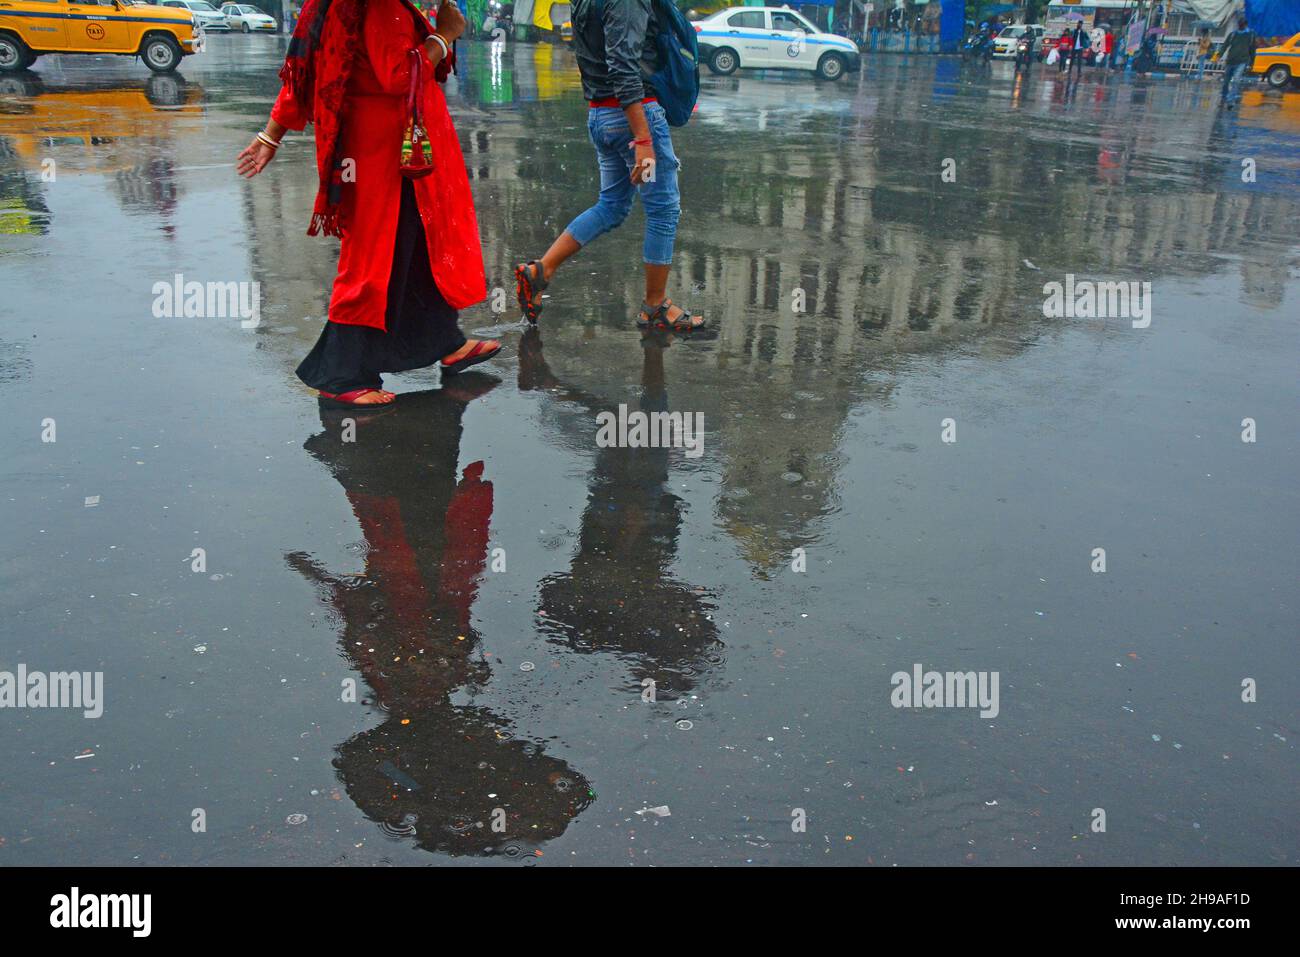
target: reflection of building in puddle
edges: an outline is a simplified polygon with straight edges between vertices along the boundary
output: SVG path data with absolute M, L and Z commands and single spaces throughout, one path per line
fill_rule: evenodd
M 610 653 L 625 662 L 632 682 L 629 690 L 640 692 L 652 687 L 656 700 L 675 700 L 695 690 L 704 675 L 722 666 L 723 656 L 712 602 L 705 587 L 682 581 L 673 574 L 686 502 L 669 488 L 670 452 L 668 448 L 604 447 L 595 450 L 575 553 L 567 571 L 550 575 L 539 584 L 538 628 L 546 638 L 579 653 Z M 556 416 L 557 427 L 570 433 L 576 447 L 590 446 L 596 414 L 606 410 L 599 399 L 559 382 L 542 356 L 540 334 L 532 328 L 521 339 L 520 389 L 543 389 L 566 408 Z M 643 342 L 640 411 L 657 412 L 670 410 L 664 376 L 664 344 L 651 336 Z
M 244 180 L 239 183 L 241 208 L 245 219 L 249 258 L 256 277 L 267 288 L 274 288 L 276 301 L 293 305 L 295 319 L 310 316 L 322 318 L 326 315 L 331 288 L 337 269 L 339 245 L 337 239 L 307 236 L 306 232 L 318 186 L 314 155 L 314 144 L 309 132 L 306 136 L 286 135 L 292 137 L 270 168 L 254 180 Z M 290 369 L 302 358 L 291 350 L 282 356 Z M 295 346 L 305 353 L 319 331 L 312 329 L 311 336 Z M 264 323 L 259 329 L 259 335 L 270 331 Z
M 0 136 L 0 235 L 42 235 L 48 232 L 50 219 L 49 210 L 38 184 L 40 180 L 29 176 L 18 166 L 17 157 L 9 140 Z
M 471 372 L 440 391 L 404 394 L 396 407 L 366 416 L 348 412 L 322 413 L 323 430 L 305 444 L 342 485 L 367 541 L 366 565 L 362 574 L 335 575 L 301 552 L 289 555 L 289 563 L 317 586 L 339 629 L 342 654 L 373 691 L 373 702 L 386 714 L 382 723 L 340 744 L 335 764 L 352 801 L 391 836 L 409 835 L 423 849 L 459 854 L 525 855 L 561 833 L 593 799 L 584 777 L 534 743 L 515 738 L 506 721 L 482 707 L 453 704 L 453 697 L 483 687 L 491 673 L 470 615 L 485 565 L 494 491 L 480 461 L 455 474 L 466 402 L 492 389 L 497 379 Z M 356 419 L 355 441 L 345 441 L 345 419 Z
M 197 127 L 193 120 L 203 117 L 202 88 L 175 76 L 152 76 L 141 86 L 82 86 L 67 88 L 48 85 L 35 75 L 25 74 L 0 78 L 6 96 L 0 103 L 0 160 L 7 168 L 11 161 L 31 189 L 57 183 L 58 177 L 89 174 L 110 176 L 120 204 L 128 211 L 169 214 L 175 210 L 179 194 L 174 169 L 180 139 Z M 18 198 L 29 210 L 21 190 L 8 181 L 0 183 L 9 206 Z M 5 181 L 14 174 L 5 169 Z
M 1279 308 L 1284 301 L 1287 275 L 1278 270 L 1276 261 L 1261 261 L 1253 259 L 1243 259 L 1241 266 L 1242 288 L 1243 297 L 1250 305 L 1263 309 Z
M 1066 273 L 1148 281 L 1208 275 L 1224 269 L 1224 251 L 1241 258 L 1248 302 L 1274 303 L 1289 266 L 1274 253 L 1277 235 L 1288 235 L 1298 205 L 1275 192 L 1223 188 L 1241 158 L 1215 141 L 1211 123 L 1188 128 L 1185 118 L 1146 112 L 1129 125 L 1021 138 L 960 115 L 974 108 L 962 95 L 944 101 L 953 122 L 934 122 L 926 82 L 908 86 L 900 73 L 869 102 L 859 94 L 852 109 L 805 111 L 797 104 L 776 105 L 766 132 L 733 128 L 724 149 L 716 147 L 716 127 L 694 122 L 678 134 L 684 208 L 673 279 L 677 298 L 704 309 L 718 328 L 718 341 L 687 347 L 704 361 L 674 359 L 674 406 L 704 414 L 711 445 L 704 462 L 720 462 L 719 519 L 760 575 L 788 562 L 791 549 L 817 541 L 820 523 L 836 510 L 841 436 L 853 408 L 889 397 L 895 370 L 915 357 L 977 351 L 983 358 L 1014 358 L 1047 329 L 1041 311 L 1043 282 Z M 509 289 L 513 264 L 538 252 L 590 197 L 573 186 L 593 181 L 583 102 L 577 92 L 521 110 L 458 114 L 457 125 L 474 184 L 489 284 Z M 562 274 L 543 324 L 558 350 L 552 358 L 559 378 L 613 409 L 620 384 L 636 376 L 624 334 L 641 293 L 638 269 L 621 267 L 607 251 L 639 244 L 639 210 L 621 234 L 584 253 Z M 274 277 L 289 294 L 323 305 L 334 267 L 333 251 L 318 243 L 303 249 L 302 222 L 314 188 L 310 173 L 288 178 L 282 171 L 273 187 L 246 190 L 259 262 L 285 263 Z M 509 48 L 518 98 L 525 99 L 536 50 Z M 1156 146 L 1191 130 L 1195 140 L 1177 156 Z M 956 184 L 940 182 L 944 158 L 962 157 Z M 472 47 L 471 60 L 489 55 L 486 43 Z M 570 52 L 546 48 L 545 56 L 568 58 Z

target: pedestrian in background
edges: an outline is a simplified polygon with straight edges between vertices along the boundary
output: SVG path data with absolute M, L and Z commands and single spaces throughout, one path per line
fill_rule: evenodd
M 1239 82 L 1242 76 L 1253 61 L 1258 39 L 1254 32 L 1248 28 L 1246 15 L 1238 16 L 1236 30 L 1228 35 L 1219 48 L 1218 57 L 1224 66 L 1224 75 L 1220 103 L 1230 109 L 1240 97 Z
M 1084 29 L 1082 21 L 1078 21 L 1071 37 L 1071 59 L 1069 68 L 1071 75 L 1077 74 L 1081 77 L 1085 54 L 1091 43 L 1087 33 Z
M 1213 46 L 1209 30 L 1203 27 L 1198 40 L 1197 59 L 1198 64 L 1197 77 L 1199 81 L 1204 79 L 1206 64 L 1210 58 Z

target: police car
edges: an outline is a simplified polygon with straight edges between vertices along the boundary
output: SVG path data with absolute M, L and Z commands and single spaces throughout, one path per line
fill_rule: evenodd
M 861 58 L 856 44 L 846 38 L 820 31 L 799 13 L 787 7 L 730 7 L 694 23 L 698 38 L 700 58 L 715 74 L 728 75 L 741 68 L 813 70 L 822 79 L 838 80 L 846 73 L 861 69 Z

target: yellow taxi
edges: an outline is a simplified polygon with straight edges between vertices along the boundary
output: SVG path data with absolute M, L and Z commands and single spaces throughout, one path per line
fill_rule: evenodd
M 1283 43 L 1275 46 L 1257 49 L 1250 73 L 1262 74 L 1270 86 L 1280 89 L 1287 87 L 1300 71 L 1300 32 Z
M 0 0 L 0 72 L 13 72 L 27 69 L 43 54 L 116 54 L 140 57 L 154 73 L 172 73 L 183 57 L 202 50 L 202 33 L 196 29 L 189 9 L 169 8 L 126 0 Z

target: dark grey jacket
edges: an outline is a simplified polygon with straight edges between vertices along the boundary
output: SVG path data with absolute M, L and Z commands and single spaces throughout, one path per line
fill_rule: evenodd
M 1220 58 L 1226 67 L 1231 67 L 1241 63 L 1251 63 L 1254 57 L 1256 45 L 1256 37 L 1253 31 L 1248 29 L 1234 31 L 1226 36 L 1219 49 Z
M 625 107 L 653 93 L 643 78 L 658 69 L 657 38 L 657 21 L 652 12 L 650 0 L 577 0 L 572 5 L 573 46 L 581 75 L 584 96 L 590 101 L 617 96 L 620 106 Z

